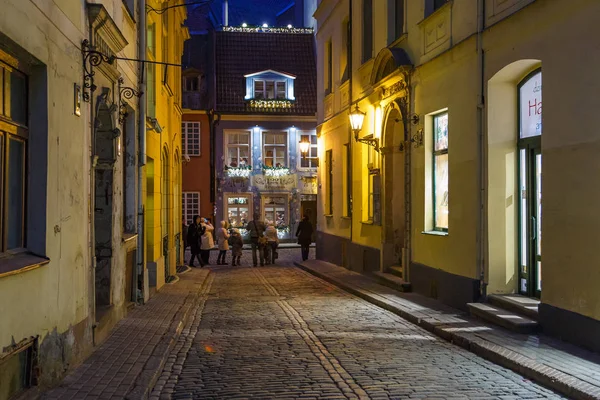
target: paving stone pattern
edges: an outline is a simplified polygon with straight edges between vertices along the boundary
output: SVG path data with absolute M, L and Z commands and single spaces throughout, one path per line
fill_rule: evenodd
M 150 399 L 231 399 L 252 398 L 275 399 L 336 399 L 355 398 L 392 399 L 526 399 L 561 398 L 557 394 L 441 339 L 394 314 L 351 295 L 291 265 L 300 255 L 300 249 L 281 250 L 278 265 L 255 268 L 223 266 L 209 266 L 214 280 L 204 301 L 195 309 L 163 371 Z M 245 252 L 243 266 L 251 262 L 250 252 Z

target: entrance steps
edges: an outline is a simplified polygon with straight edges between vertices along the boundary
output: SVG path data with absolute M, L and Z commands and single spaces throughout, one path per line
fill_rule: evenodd
M 403 278 L 403 270 L 401 266 L 393 266 L 387 268 L 386 272 L 382 272 L 378 271 L 372 272 L 372 276 L 376 278 L 377 282 L 381 284 L 396 290 L 403 292 L 411 292 L 411 285 L 409 282 L 405 282 Z
M 538 321 L 538 312 L 539 300 L 519 295 L 512 294 L 510 295 L 488 295 L 488 303 L 471 303 L 467 304 L 471 315 L 519 333 L 531 333 L 536 332 L 539 326 Z

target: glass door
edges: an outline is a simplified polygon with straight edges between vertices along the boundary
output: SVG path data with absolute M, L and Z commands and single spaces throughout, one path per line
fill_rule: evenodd
M 519 246 L 520 274 L 519 293 L 528 296 L 540 297 L 542 288 L 541 257 L 541 234 L 542 212 L 541 190 L 542 178 L 542 163 L 541 148 L 530 143 L 519 149 L 519 189 L 520 194 L 519 207 Z

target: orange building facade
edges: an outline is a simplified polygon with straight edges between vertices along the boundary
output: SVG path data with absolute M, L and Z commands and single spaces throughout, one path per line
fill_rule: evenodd
M 198 214 L 204 217 L 212 218 L 214 214 L 214 203 L 211 199 L 211 169 L 210 165 L 211 153 L 209 116 L 205 110 L 198 110 L 184 109 L 182 124 L 183 162 L 182 185 L 182 217 L 187 226 L 191 223 L 194 215 Z

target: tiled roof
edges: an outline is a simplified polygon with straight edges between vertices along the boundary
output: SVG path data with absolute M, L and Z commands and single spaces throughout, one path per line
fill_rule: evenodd
M 314 115 L 316 111 L 316 66 L 314 42 L 313 34 L 259 33 L 216 32 L 216 111 L 227 112 L 256 113 L 244 99 L 246 87 L 244 75 L 266 70 L 273 70 L 297 76 L 294 86 L 296 100 L 292 104 L 291 108 L 271 109 L 261 111 L 279 114 Z

